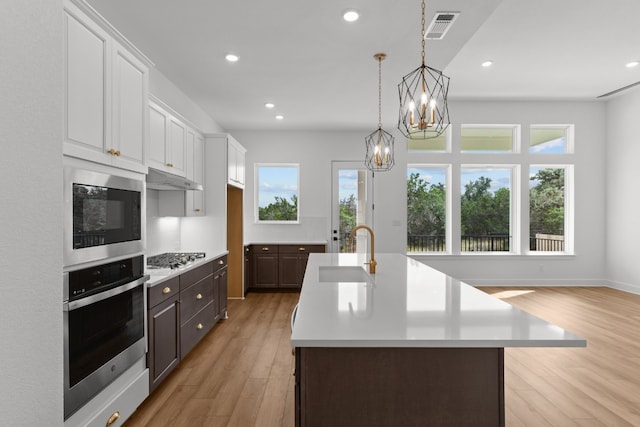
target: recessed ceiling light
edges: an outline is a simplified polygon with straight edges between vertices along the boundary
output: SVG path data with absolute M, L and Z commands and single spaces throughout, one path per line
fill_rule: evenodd
M 628 68 L 633 68 L 639 65 L 640 65 L 640 61 L 633 61 L 626 64 L 627 69 Z
M 351 9 L 346 11 L 343 14 L 343 19 L 348 22 L 353 22 L 358 20 L 359 18 L 359 13 L 355 10 Z
M 493 61 L 489 60 L 482 62 L 482 67 L 487 68 L 493 65 Z
M 264 104 L 266 108 L 271 109 L 275 107 L 276 106 L 272 103 L 268 102 Z
M 230 62 L 236 62 L 240 59 L 239 58 L 237 55 L 233 54 L 227 54 L 225 57 L 226 60 Z
M 277 115 L 274 117 L 278 120 L 283 120 L 284 118 L 284 116 L 282 115 Z

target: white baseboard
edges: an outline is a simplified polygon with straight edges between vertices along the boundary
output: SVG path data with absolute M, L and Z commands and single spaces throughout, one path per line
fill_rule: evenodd
M 612 281 L 608 280 L 607 282 L 606 280 L 606 285 L 611 288 L 631 293 L 640 295 L 640 286 L 636 285 L 619 282 Z

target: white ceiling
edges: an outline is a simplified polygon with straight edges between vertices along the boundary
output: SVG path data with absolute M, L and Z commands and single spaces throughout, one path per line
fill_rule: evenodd
M 387 53 L 387 59 L 382 63 L 383 91 L 383 127 L 391 129 L 396 127 L 398 104 L 397 83 L 420 64 L 420 0 L 186 0 L 86 0 L 155 63 L 157 69 L 207 112 L 226 130 L 254 129 L 373 130 L 377 127 L 378 71 L 373 55 L 377 52 Z M 640 66 L 629 70 L 625 63 L 640 59 L 640 28 L 636 22 L 640 12 L 640 0 L 433 0 L 427 2 L 427 24 L 435 12 L 454 11 L 462 12 L 443 41 L 427 41 L 427 64 L 442 71 L 450 77 L 450 99 L 594 99 L 598 96 L 640 81 Z M 354 24 L 342 20 L 342 12 L 349 8 L 359 9 L 362 18 Z M 236 64 L 227 63 L 223 57 L 231 51 L 241 57 Z M 495 64 L 486 70 L 479 65 L 488 58 Z M 267 110 L 263 104 L 268 101 L 275 103 L 275 110 Z M 274 120 L 276 114 L 285 115 L 284 121 Z

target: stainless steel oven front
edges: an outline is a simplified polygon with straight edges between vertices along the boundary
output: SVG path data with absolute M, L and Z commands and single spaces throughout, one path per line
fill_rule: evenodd
M 144 264 L 143 255 L 108 262 L 97 266 L 67 272 L 63 274 L 64 292 L 63 310 L 64 328 L 64 416 L 65 420 L 120 375 L 146 354 L 146 326 L 145 322 L 146 300 L 145 282 L 150 278 L 144 274 Z
M 144 235 L 143 204 L 145 187 L 143 180 L 130 178 L 67 166 L 64 170 L 64 197 L 63 256 L 64 266 L 69 266 L 142 252 Z

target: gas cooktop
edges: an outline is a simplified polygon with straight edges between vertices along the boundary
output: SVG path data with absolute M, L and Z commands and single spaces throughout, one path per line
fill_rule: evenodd
M 147 268 L 167 268 L 174 269 L 182 267 L 190 263 L 205 258 L 205 252 L 171 252 L 169 253 L 165 253 L 153 256 L 147 258 Z

